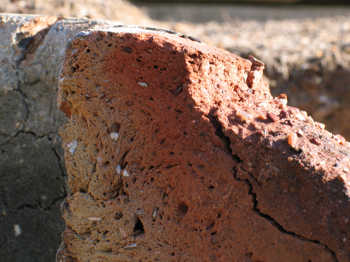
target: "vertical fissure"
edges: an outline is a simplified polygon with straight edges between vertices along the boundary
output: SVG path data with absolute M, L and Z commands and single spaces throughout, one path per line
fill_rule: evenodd
M 248 194 L 251 196 L 253 204 L 253 211 L 261 217 L 267 221 L 273 226 L 278 229 L 281 233 L 289 235 L 300 240 L 316 244 L 323 247 L 327 252 L 329 252 L 334 262 L 340 262 L 337 258 L 336 253 L 325 244 L 318 240 L 310 239 L 291 231 L 287 230 L 271 216 L 263 212 L 259 209 L 258 204 L 257 196 L 254 190 L 252 183 L 248 179 L 244 179 L 240 178 L 238 174 L 239 172 L 236 165 L 233 168 L 233 177 L 235 180 L 245 184 L 248 186 Z M 238 155 L 233 153 L 231 145 L 231 142 L 229 137 L 225 135 L 223 126 L 218 119 L 216 114 L 217 110 L 216 108 L 213 108 L 207 117 L 208 117 L 211 123 L 215 130 L 215 134 L 222 140 L 224 145 L 227 152 L 231 157 L 234 163 L 239 164 L 243 162 L 243 161 Z

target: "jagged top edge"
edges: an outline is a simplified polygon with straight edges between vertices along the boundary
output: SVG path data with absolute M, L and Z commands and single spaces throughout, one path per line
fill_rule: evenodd
M 85 30 L 80 32 L 75 36 L 78 37 L 86 37 L 90 35 L 91 33 L 99 31 L 115 33 L 128 33 L 132 34 L 149 33 L 156 33 L 162 35 L 172 35 L 176 36 L 193 41 L 198 43 L 202 43 L 200 40 L 194 37 L 185 35 L 174 31 L 162 28 L 149 27 L 145 26 L 130 25 L 116 24 L 108 24 L 106 25 L 100 25 L 91 29 Z

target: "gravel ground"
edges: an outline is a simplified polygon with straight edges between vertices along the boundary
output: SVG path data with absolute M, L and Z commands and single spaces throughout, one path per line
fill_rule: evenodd
M 350 9 L 338 6 L 329 7 L 321 6 L 261 6 L 228 5 L 220 4 L 222 5 L 206 4 L 199 5 L 187 4 L 142 4 L 138 6 L 153 19 L 157 21 L 172 22 L 206 23 L 210 22 L 225 23 L 237 20 L 253 20 L 258 21 L 277 20 L 315 18 L 322 18 L 338 16 L 344 16 L 349 15 Z

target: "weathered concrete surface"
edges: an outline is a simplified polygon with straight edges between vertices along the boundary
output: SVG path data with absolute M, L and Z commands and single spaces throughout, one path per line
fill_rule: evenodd
M 327 131 L 304 112 L 294 107 L 287 106 L 287 96 L 272 97 L 267 84 L 262 77 L 264 64 L 256 59 L 245 60 L 233 54 L 164 32 L 125 27 L 117 28 L 107 27 L 81 33 L 72 42 L 67 52 L 60 83 L 58 101 L 60 107 L 70 119 L 62 132 L 70 192 L 63 207 L 65 220 L 64 245 L 59 253 L 58 262 L 79 261 L 160 261 L 223 262 L 234 261 L 305 262 L 309 261 L 350 262 L 350 143 Z
M 55 255 L 63 228 L 63 223 L 59 210 L 59 205 L 67 193 L 64 185 L 65 175 L 60 139 L 57 133 L 58 127 L 64 123 L 64 116 L 57 110 L 56 105 L 57 75 L 62 62 L 66 44 L 78 32 L 84 29 L 92 27 L 98 23 L 85 20 L 71 19 L 59 20 L 55 17 L 7 15 L 0 15 L 0 170 L 0 262 L 20 261 L 33 262 L 43 261 L 47 262 L 54 261 Z

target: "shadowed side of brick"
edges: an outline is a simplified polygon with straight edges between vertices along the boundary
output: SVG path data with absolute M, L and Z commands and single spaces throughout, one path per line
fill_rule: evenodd
M 323 129 L 321 124 L 313 121 L 306 113 L 287 105 L 287 96 L 272 97 L 262 77 L 263 63 L 253 58 L 249 61 L 224 51 L 167 33 L 133 28 L 102 28 L 79 34 L 69 46 L 61 75 L 58 103 L 60 108 L 70 119 L 61 132 L 70 191 L 63 208 L 66 225 L 63 244 L 58 254 L 58 262 L 79 261 L 292 261 L 350 261 L 349 244 L 350 235 L 348 230 L 350 210 L 349 189 L 349 143 Z

